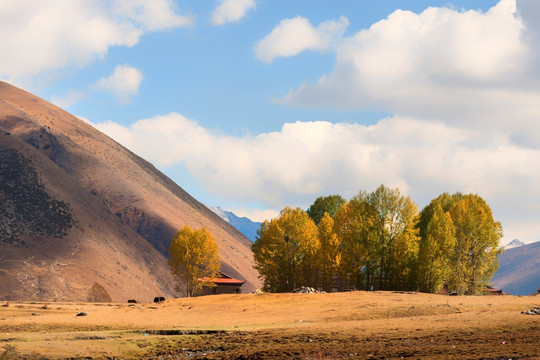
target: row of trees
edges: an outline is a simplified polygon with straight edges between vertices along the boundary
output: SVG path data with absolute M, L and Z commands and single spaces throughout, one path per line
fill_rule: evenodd
M 278 292 L 289 292 L 300 286 L 321 286 L 328 291 L 331 286 L 369 290 L 418 290 L 435 293 L 447 282 L 450 290 L 463 294 L 477 294 L 488 284 L 498 266 L 499 241 L 502 236 L 501 224 L 494 221 L 490 208 L 484 200 L 477 195 L 443 194 L 434 199 L 420 214 L 415 203 L 408 197 L 401 195 L 399 190 L 381 186 L 371 193 L 361 191 L 348 202 L 338 195 L 319 197 L 308 210 L 284 208 L 278 218 L 263 223 L 253 246 L 256 266 L 264 281 L 264 290 Z

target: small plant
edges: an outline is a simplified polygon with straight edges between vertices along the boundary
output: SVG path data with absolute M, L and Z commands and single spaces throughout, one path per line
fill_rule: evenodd
M 88 295 L 87 300 L 90 302 L 112 302 L 112 298 L 102 286 L 96 282 L 95 282 L 88 292 Z
M 0 360 L 5 360 L 18 359 L 20 358 L 15 346 L 11 345 L 5 345 L 4 347 L 3 345 L 4 353 L 2 354 L 0 354 Z

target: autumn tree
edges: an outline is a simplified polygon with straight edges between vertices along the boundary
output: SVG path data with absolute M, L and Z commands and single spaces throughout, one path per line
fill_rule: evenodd
M 318 231 L 317 227 L 305 211 L 299 208 L 294 209 L 287 207 L 280 212 L 280 217 L 263 223 L 259 229 L 257 238 L 252 247 L 255 263 L 255 267 L 259 272 L 264 282 L 264 289 L 273 292 L 289 292 L 300 286 L 315 286 L 316 256 L 319 248 Z
M 317 226 L 326 213 L 328 213 L 330 217 L 334 217 L 334 216 L 342 205 L 346 203 L 345 199 L 339 195 L 331 195 L 329 196 L 324 196 L 318 197 L 312 205 L 308 208 L 307 212 Z
M 458 293 L 478 295 L 488 285 L 499 265 L 498 260 L 500 241 L 503 235 L 501 224 L 493 219 L 491 209 L 483 199 L 477 195 L 466 195 L 454 203 L 449 212 L 455 228 L 455 246 L 450 259 L 451 271 L 448 285 Z
M 334 230 L 334 219 L 326 212 L 318 224 L 318 236 L 320 244 L 317 259 L 318 280 L 320 281 L 325 291 L 329 291 L 333 276 L 339 274 L 340 274 L 342 253 L 341 250 L 341 243 L 340 239 Z
M 336 234 L 341 240 L 341 276 L 351 282 L 348 284 L 360 289 L 370 290 L 373 286 L 374 274 L 378 263 L 377 259 L 374 229 L 374 212 L 368 198 L 368 193 L 362 190 L 347 203 L 341 207 L 334 217 L 334 226 Z
M 420 221 L 418 225 L 421 237 L 418 268 L 418 278 L 420 290 L 434 292 L 439 290 L 445 280 L 448 284 L 449 290 L 463 294 L 479 294 L 489 282 L 498 267 L 499 242 L 502 237 L 502 227 L 500 223 L 494 220 L 490 207 L 479 195 L 465 195 L 458 193 L 452 195 L 443 193 L 422 210 Z
M 373 192 L 369 194 L 368 198 L 373 214 L 373 229 L 378 257 L 378 279 L 377 288 L 381 290 L 402 289 L 413 287 L 413 269 L 415 265 L 419 240 L 416 225 L 418 221 L 418 210 L 416 204 L 408 197 L 402 196 L 398 189 L 391 189 L 381 185 Z
M 194 295 L 204 286 L 212 286 L 212 283 L 198 280 L 204 278 L 211 279 L 216 277 L 220 268 L 220 260 L 218 247 L 214 238 L 210 232 L 204 228 L 197 230 L 193 230 L 188 226 L 181 228 L 172 240 L 169 250 L 169 258 L 168 263 L 174 275 L 183 286 L 186 296 L 190 297 Z M 177 289 L 182 289 L 179 285 Z
M 437 292 L 444 284 L 450 276 L 450 255 L 454 248 L 455 244 L 455 231 L 452 219 L 449 212 L 444 212 L 442 201 L 438 198 L 432 201 L 426 212 L 422 211 L 421 215 L 421 219 L 425 219 L 429 211 L 429 217 L 425 227 L 421 232 L 421 236 L 418 260 L 417 277 L 419 290 L 425 292 Z
M 90 302 L 112 302 L 112 298 L 104 288 L 104 287 L 99 284 L 100 283 L 95 282 L 91 288 L 89 290 L 87 296 L 87 300 Z

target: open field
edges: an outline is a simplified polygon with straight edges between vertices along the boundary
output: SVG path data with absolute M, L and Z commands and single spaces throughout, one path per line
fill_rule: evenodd
M 158 304 L 131 304 L 45 303 L 0 303 L 0 359 L 18 358 L 41 359 L 214 359 L 230 358 L 251 359 L 273 358 L 322 359 L 362 358 L 378 359 L 389 358 L 540 359 L 540 316 L 523 315 L 519 312 L 540 306 L 540 296 L 517 297 L 513 296 L 455 297 L 410 293 L 372 292 L 353 292 L 333 294 L 302 294 L 224 295 L 177 299 Z M 86 312 L 87 316 L 75 316 L 80 312 Z

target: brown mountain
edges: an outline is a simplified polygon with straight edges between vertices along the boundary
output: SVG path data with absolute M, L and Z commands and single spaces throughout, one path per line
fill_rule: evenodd
M 251 291 L 260 285 L 258 274 L 253 268 L 253 258 L 250 248 L 251 242 L 235 229 L 199 202 L 150 164 L 78 118 L 35 96 L 6 83 L 0 82 L 0 299 L 85 300 L 88 289 L 96 282 L 102 285 L 117 302 L 133 298 L 146 301 L 158 295 L 173 296 L 175 284 L 166 263 L 166 256 L 170 241 L 179 228 L 186 225 L 196 228 L 206 227 L 217 240 L 222 260 L 222 270 L 232 276 L 246 280 L 243 291 Z

